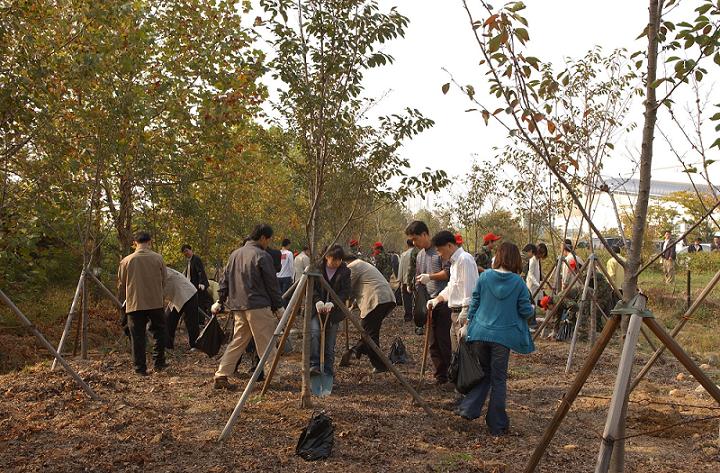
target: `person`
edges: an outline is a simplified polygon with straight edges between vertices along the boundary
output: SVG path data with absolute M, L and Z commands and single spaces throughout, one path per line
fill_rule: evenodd
M 166 274 L 164 286 L 164 295 L 170 302 L 165 310 L 167 325 L 167 335 L 166 348 L 173 349 L 174 347 L 175 334 L 180 318 L 184 317 L 185 323 L 187 330 L 190 348 L 194 349 L 196 340 L 199 334 L 199 316 L 198 293 L 191 281 L 178 271 L 170 268 L 166 268 Z
M 360 245 L 358 240 L 356 239 L 351 239 L 349 242 L 349 253 L 355 255 L 357 259 L 365 260 L 364 256 L 360 250 Z
M 392 273 L 392 264 L 390 255 L 386 252 L 382 243 L 380 242 L 375 242 L 373 246 L 374 249 L 373 254 L 373 264 L 380 272 L 384 277 L 388 282 Z
M 266 250 L 273 237 L 273 228 L 266 224 L 259 224 L 253 229 L 248 242 L 230 254 L 220 286 L 220 299 L 212 306 L 212 313 L 218 313 L 226 304 L 234 320 L 234 331 L 232 339 L 226 348 L 214 377 L 214 388 L 233 390 L 238 387 L 228 382 L 228 376 L 233 373 L 250 340 L 254 338 L 258 353 L 264 353 L 273 335 L 283 304 L 272 258 Z M 268 362 L 272 360 L 278 350 L 273 346 Z
M 539 289 L 542 281 L 540 269 L 540 262 L 537 256 L 538 251 L 536 245 L 529 243 L 523 249 L 523 251 L 526 255 L 528 262 L 528 267 L 526 277 L 525 279 L 526 285 L 531 295 L 535 295 L 533 303 L 537 302 L 542 297 L 542 293 Z
M 621 256 L 621 247 L 618 245 L 613 245 L 612 249 L 620 260 L 620 262 L 612 256 L 608 259 L 606 266 L 606 270 L 615 288 L 622 291 L 623 284 L 625 278 L 624 267 L 621 263 L 625 263 L 626 259 Z
M 548 258 L 548 249 L 546 243 L 538 243 L 537 248 L 537 252 L 536 257 L 537 255 L 538 264 L 540 275 L 540 281 L 544 280 L 545 274 L 542 268 L 543 261 Z
M 187 262 L 183 273 L 192 283 L 197 290 L 198 296 L 199 307 L 208 313 L 212 300 L 206 290 L 209 286 L 208 278 L 202 261 L 200 257 L 194 254 L 192 248 L 188 243 L 181 246 L 181 251 L 186 258 Z
M 325 329 L 325 346 L 320 348 L 321 332 L 320 323 L 315 305 L 318 301 L 327 302 L 334 302 L 330 297 L 328 292 L 320 282 L 316 280 L 313 295 L 313 314 L 310 325 L 311 345 L 310 368 L 312 374 L 320 373 L 320 349 L 324 350 L 325 355 L 323 370 L 325 374 L 334 375 L 335 344 L 339 324 L 345 317 L 344 313 L 336 304 L 329 313 Z M 319 270 L 322 276 L 331 287 L 341 301 L 347 301 L 351 294 L 351 271 L 343 260 L 346 254 L 340 245 L 333 245 L 324 252 L 325 255 L 320 265 Z
M 491 232 L 483 236 L 483 246 L 481 247 L 479 252 L 476 256 L 476 262 L 479 272 L 481 273 L 487 269 L 491 268 L 493 257 L 492 251 L 497 243 L 501 238 L 501 237 Z
M 285 238 L 282 242 L 280 251 L 281 255 L 281 268 L 279 272 L 277 272 L 277 276 L 281 294 L 285 294 L 290 288 L 292 286 L 294 274 L 293 254 L 289 249 L 291 242 L 289 239 Z
M 565 262 L 562 267 L 562 288 L 565 289 L 572 281 L 575 275 L 580 269 L 583 264 L 583 261 L 574 251 L 571 239 L 565 239 L 562 248 L 562 252 Z
M 409 323 L 413 318 L 413 301 L 412 294 L 414 286 L 415 273 L 410 271 L 411 267 L 411 262 L 414 253 L 416 257 L 418 250 L 413 244 L 412 239 L 406 239 L 406 250 L 401 254 L 399 264 L 399 278 L 401 286 L 402 300 L 404 312 L 404 321 Z
M 450 261 L 450 277 L 447 285 L 436 297 L 428 301 L 428 309 L 432 309 L 442 302 L 447 302 L 451 312 L 451 324 L 450 331 L 452 352 L 456 351 L 461 340 L 460 334 L 461 328 L 466 325 L 470 300 L 478 278 L 478 270 L 473 256 L 466 252 L 458 245 L 455 237 L 450 231 L 442 231 L 433 236 L 431 241 L 444 261 Z
M 480 416 L 486 397 L 490 396 L 485 419 L 491 435 L 498 436 L 507 434 L 510 422 L 506 410 L 507 378 L 510 350 L 526 355 L 535 349 L 528 327 L 527 320 L 534 312 L 525 283 L 518 274 L 521 270 L 521 257 L 517 246 L 505 241 L 498 248 L 492 270 L 484 271 L 479 277 L 470 302 L 466 337 L 471 351 L 478 358 L 484 373 L 483 380 L 460 401 L 456 413 L 462 417 L 471 420 Z
M 152 243 L 151 235 L 145 231 L 139 231 L 133 236 L 135 251 L 121 260 L 118 270 L 117 282 L 118 288 L 117 293 L 127 315 L 132 347 L 132 352 L 135 372 L 143 376 L 147 375 L 146 352 L 146 327 L 150 321 L 149 329 L 154 338 L 153 359 L 155 371 L 161 371 L 168 366 L 165 359 L 165 343 L 166 331 L 163 306 L 163 294 L 166 269 L 163 258 L 157 253 L 151 250 Z
M 663 272 L 666 284 L 674 284 L 675 272 L 676 249 L 675 245 L 671 239 L 671 231 L 666 231 L 664 235 L 664 240 L 662 244 L 662 254 L 661 256 L 662 260 Z
M 700 238 L 696 238 L 693 244 L 688 247 L 688 253 L 692 253 L 701 252 L 703 251 L 703 248 L 701 244 L 702 243 L 702 239 Z
M 395 297 L 389 283 L 381 273 L 371 264 L 360 259 L 353 252 L 345 255 L 344 260 L 350 270 L 351 278 L 351 290 L 350 299 L 355 301 L 360 311 L 361 323 L 363 329 L 379 348 L 380 346 L 380 334 L 382 322 L 395 306 Z M 360 339 L 346 354 L 353 354 L 359 359 L 363 354 L 367 355 L 373 367 L 372 373 L 379 373 L 387 371 L 387 367 L 383 363 L 381 358 Z
M 427 225 L 421 221 L 413 221 L 406 227 L 405 232 L 419 250 L 416 262 L 416 291 L 423 291 L 424 295 L 427 300 L 434 298 L 446 287 L 449 276 L 450 261 L 443 262 L 442 258 L 432 243 Z M 452 321 L 450 308 L 446 301 L 442 301 L 432 307 L 432 326 L 424 329 L 431 330 L 429 351 L 432 362 L 435 368 L 434 376 L 437 384 L 441 385 L 447 382 L 447 373 L 452 351 L 452 345 L 450 331 Z
M 297 282 L 310 264 L 309 247 L 310 246 L 304 245 L 301 252 L 295 257 L 293 261 L 294 271 L 294 280 Z
M 720 252 L 720 235 L 716 234 L 713 238 L 713 240 L 711 244 L 711 251 L 714 252 Z

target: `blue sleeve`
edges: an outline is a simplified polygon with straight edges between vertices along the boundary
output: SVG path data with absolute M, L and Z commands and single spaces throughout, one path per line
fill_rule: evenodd
M 530 301 L 530 295 L 528 289 L 519 276 L 518 277 L 519 294 L 517 304 L 517 308 L 519 316 L 523 319 L 526 319 L 533 315 L 534 311 L 533 307 Z
M 473 319 L 476 312 L 479 306 L 480 302 L 480 296 L 483 278 L 483 273 L 479 277 L 472 295 L 471 298 L 468 311 L 468 323 Z

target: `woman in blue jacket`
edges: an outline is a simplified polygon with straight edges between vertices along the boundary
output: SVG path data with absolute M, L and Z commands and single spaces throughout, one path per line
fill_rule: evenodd
M 506 393 L 507 375 L 510 350 L 524 354 L 533 352 L 535 348 L 529 330 L 527 320 L 534 312 L 526 285 L 519 275 L 523 264 L 517 245 L 505 242 L 499 248 L 496 254 L 492 269 L 481 273 L 470 303 L 466 338 L 472 353 L 477 356 L 484 372 L 484 377 L 480 383 L 470 391 L 460 403 L 457 412 L 461 416 L 468 419 L 478 418 L 488 393 L 490 397 L 486 415 L 486 422 L 492 435 L 506 435 L 509 425 L 509 419 L 506 412 Z

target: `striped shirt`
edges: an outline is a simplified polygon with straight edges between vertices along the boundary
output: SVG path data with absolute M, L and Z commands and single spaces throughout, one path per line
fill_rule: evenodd
M 450 261 L 443 263 L 442 259 L 434 246 L 429 247 L 431 248 L 420 250 L 417 255 L 416 272 L 416 276 L 423 274 L 429 274 L 431 275 L 444 269 L 449 275 L 450 269 Z M 430 297 L 436 297 L 447 285 L 448 281 L 431 280 L 428 284 L 426 288 Z

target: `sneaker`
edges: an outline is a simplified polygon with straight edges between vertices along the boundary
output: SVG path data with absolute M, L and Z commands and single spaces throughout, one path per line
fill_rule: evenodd
M 342 356 L 340 361 L 339 366 L 344 367 L 349 366 L 351 365 L 350 361 L 354 353 L 353 350 L 347 350 Z
M 214 382 L 213 389 L 223 389 L 231 391 L 237 390 L 237 385 L 231 384 L 226 376 L 223 376 L 214 378 Z
M 140 376 L 148 376 L 147 370 L 145 369 L 135 369 L 135 373 Z

